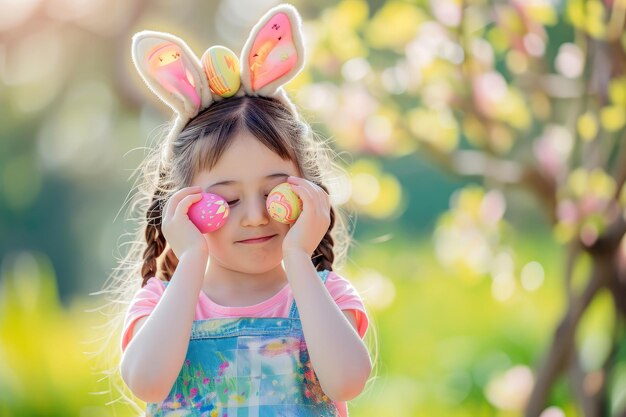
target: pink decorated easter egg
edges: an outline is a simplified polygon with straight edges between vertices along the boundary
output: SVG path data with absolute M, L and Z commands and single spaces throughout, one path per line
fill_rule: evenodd
M 277 221 L 282 223 L 289 224 L 295 223 L 302 211 L 302 201 L 292 189 L 289 183 L 285 182 L 280 184 L 272 189 L 267 198 L 266 203 L 267 210 L 270 216 Z
M 229 207 L 224 198 L 216 194 L 210 193 L 202 193 L 202 199 L 189 207 L 188 212 L 188 216 L 190 219 L 203 234 L 215 231 L 216 230 L 223 226 L 229 214 Z

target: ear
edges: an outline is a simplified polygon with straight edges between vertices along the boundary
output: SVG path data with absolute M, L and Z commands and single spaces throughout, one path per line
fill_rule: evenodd
M 198 59 L 184 41 L 177 37 L 168 33 L 149 31 L 142 31 L 134 35 L 132 39 L 132 59 L 139 73 L 148 86 L 159 98 L 180 115 L 189 118 L 194 117 L 198 112 L 200 108 L 208 107 L 212 100 L 207 81 Z
M 283 85 L 296 76 L 303 67 L 304 59 L 304 48 L 301 30 L 301 20 L 299 14 L 293 6 L 285 4 L 276 7 L 267 12 L 253 28 L 243 48 L 241 58 L 241 75 L 243 87 L 248 94 L 271 96 Z

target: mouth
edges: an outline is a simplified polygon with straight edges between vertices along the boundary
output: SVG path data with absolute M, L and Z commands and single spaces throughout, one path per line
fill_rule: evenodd
M 265 236 L 261 237 L 248 239 L 239 241 L 235 242 L 237 243 L 250 244 L 254 244 L 263 243 L 268 241 L 272 239 L 278 235 L 268 235 L 270 236 Z

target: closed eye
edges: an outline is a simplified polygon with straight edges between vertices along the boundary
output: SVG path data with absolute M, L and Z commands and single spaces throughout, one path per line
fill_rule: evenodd
M 237 199 L 236 200 L 228 201 L 227 202 L 228 205 L 231 206 L 235 205 L 236 204 L 241 200 Z M 264 197 L 267 198 L 269 194 L 264 194 Z

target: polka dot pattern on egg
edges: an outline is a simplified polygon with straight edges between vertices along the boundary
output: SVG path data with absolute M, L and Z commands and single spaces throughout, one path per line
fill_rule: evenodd
M 202 193 L 202 199 L 189 207 L 188 212 L 188 216 L 192 222 L 203 234 L 215 231 L 224 225 L 230 211 L 228 204 L 221 196 L 211 193 Z

